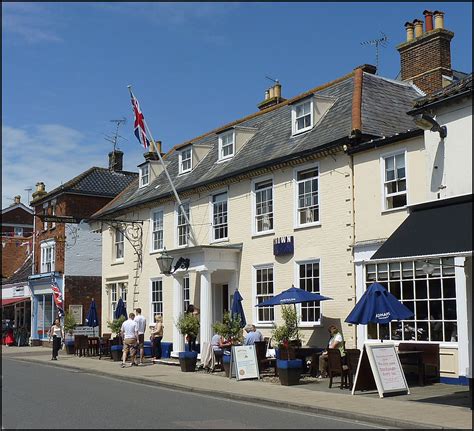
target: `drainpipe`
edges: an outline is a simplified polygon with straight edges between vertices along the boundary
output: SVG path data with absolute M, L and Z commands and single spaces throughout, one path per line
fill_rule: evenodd
M 357 299 L 357 282 L 355 262 L 355 254 L 354 250 L 355 242 L 356 230 L 355 223 L 356 225 L 355 216 L 355 186 L 354 177 L 355 179 L 354 170 L 354 155 L 350 153 L 350 159 L 351 185 L 351 191 L 352 213 L 352 248 L 351 252 L 352 258 L 352 271 L 353 293 L 353 307 L 356 303 Z M 357 325 L 354 325 L 355 327 L 354 331 L 355 335 L 354 338 L 355 346 L 357 349 L 358 343 L 358 334 Z

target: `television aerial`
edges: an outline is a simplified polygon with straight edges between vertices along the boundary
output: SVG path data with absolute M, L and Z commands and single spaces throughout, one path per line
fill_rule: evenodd
M 375 46 L 376 56 L 375 63 L 377 71 L 376 73 L 378 73 L 379 67 L 379 47 L 386 47 L 386 46 L 388 42 L 388 36 L 380 30 L 382 37 L 378 38 L 379 39 L 374 39 L 361 42 L 361 45 L 364 46 L 370 45 L 371 46 Z
M 118 119 L 110 120 L 110 122 L 112 122 L 116 124 L 116 129 L 114 135 L 110 136 L 109 135 L 105 135 L 105 139 L 108 141 L 113 143 L 113 150 L 114 152 L 118 148 L 117 144 L 119 137 L 120 139 L 129 140 L 124 137 L 118 134 L 119 126 L 126 123 L 126 119 L 124 116 L 122 119 Z

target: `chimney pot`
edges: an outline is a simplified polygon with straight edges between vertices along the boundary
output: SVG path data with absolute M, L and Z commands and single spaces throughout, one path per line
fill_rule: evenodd
M 433 12 L 428 10 L 425 10 L 423 13 L 425 17 L 425 31 L 428 32 L 433 30 Z
M 271 87 L 268 89 L 269 93 L 269 98 L 273 98 L 274 96 L 274 87 Z
M 434 11 L 433 16 L 434 14 L 435 25 L 435 29 L 443 29 L 444 27 L 444 12 L 440 11 Z
M 45 186 L 44 182 L 37 182 L 36 185 L 36 192 L 40 192 L 40 193 L 45 191 Z
M 21 198 L 21 197 L 22 196 L 18 195 L 14 197 L 14 203 L 16 204 L 20 204 Z
M 415 30 L 415 38 L 422 36 L 423 32 L 423 21 L 416 19 L 413 22 Z
M 277 83 L 273 86 L 274 90 L 274 96 L 278 98 L 281 98 L 281 84 L 279 83 Z
M 414 27 L 413 23 L 407 22 L 406 21 L 405 25 L 407 36 L 407 42 L 412 41 L 414 38 Z
M 109 160 L 109 170 L 114 171 L 122 171 L 123 169 L 123 152 L 119 150 L 114 150 L 108 154 Z
M 269 95 L 269 91 L 268 89 L 265 91 L 264 100 L 268 100 L 270 96 Z

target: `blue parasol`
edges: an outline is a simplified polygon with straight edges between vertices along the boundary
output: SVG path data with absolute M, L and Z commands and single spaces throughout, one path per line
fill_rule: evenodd
M 243 299 L 239 291 L 235 290 L 232 303 L 231 312 L 232 318 L 236 315 L 240 315 L 241 321 L 240 327 L 241 325 L 242 329 L 246 324 L 246 320 L 243 308 L 241 302 Z
M 86 318 L 86 325 L 90 327 L 94 327 L 99 326 L 99 321 L 96 306 L 95 301 L 93 298 Z
M 309 292 L 303 289 L 292 286 L 292 287 L 271 298 L 256 305 L 258 307 L 271 306 L 276 305 L 280 305 L 295 304 L 308 302 L 329 300 L 333 298 L 331 298 L 320 295 L 316 293 Z
M 388 323 L 394 320 L 404 320 L 413 317 L 414 313 L 398 300 L 394 295 L 387 291 L 385 287 L 378 283 L 372 283 L 367 289 L 348 316 L 345 321 L 349 323 L 358 324 L 378 323 L 383 324 Z
M 126 317 L 124 318 L 127 318 L 127 313 L 125 305 L 121 297 L 119 300 L 116 307 L 114 315 L 115 319 L 119 319 L 122 315 Z

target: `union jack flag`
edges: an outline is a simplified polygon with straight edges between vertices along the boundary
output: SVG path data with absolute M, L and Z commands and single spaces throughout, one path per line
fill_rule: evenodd
M 54 301 L 58 310 L 58 315 L 60 318 L 64 316 L 64 313 L 62 295 L 61 291 L 54 277 L 53 276 L 51 283 L 51 289 L 52 287 Z
M 134 125 L 134 133 L 137 138 L 146 150 L 149 147 L 150 143 L 147 138 L 145 126 L 144 121 L 144 117 L 140 109 L 138 101 L 135 97 L 130 90 L 132 106 L 135 118 Z

